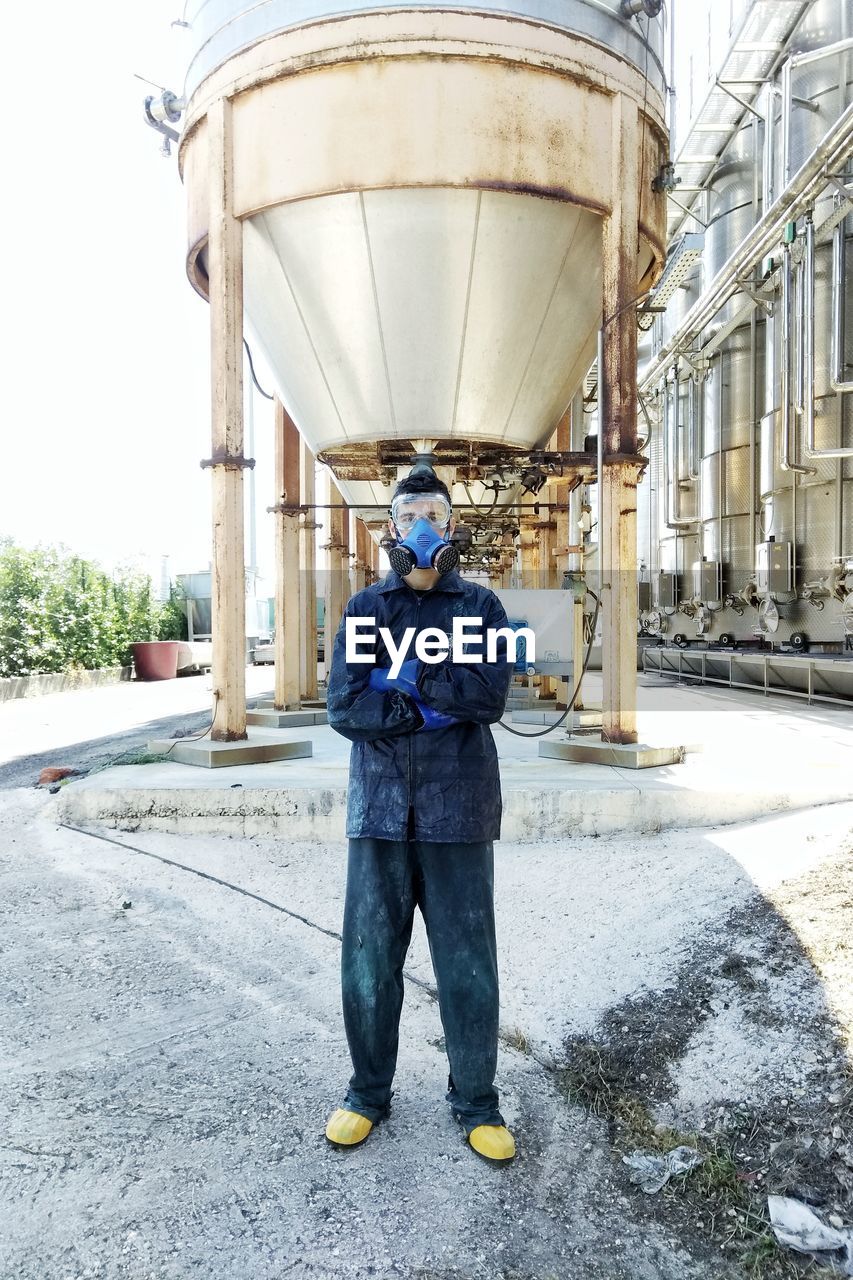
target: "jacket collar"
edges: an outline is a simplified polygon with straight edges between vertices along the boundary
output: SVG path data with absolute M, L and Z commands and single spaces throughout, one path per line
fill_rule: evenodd
M 441 577 L 431 591 L 435 592 L 460 594 L 464 592 L 464 583 L 457 571 L 453 571 Z M 381 593 L 388 593 L 396 590 L 407 589 L 408 585 L 401 576 L 391 569 L 386 577 L 378 583 L 377 590 Z

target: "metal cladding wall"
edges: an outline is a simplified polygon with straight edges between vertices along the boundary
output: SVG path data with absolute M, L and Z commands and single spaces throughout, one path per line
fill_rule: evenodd
M 641 191 L 636 279 L 638 289 L 653 281 L 663 257 L 664 199 L 650 187 L 665 157 L 659 20 L 629 21 L 619 17 L 619 0 L 522 0 L 489 4 L 393 5 L 206 1 L 189 14 L 197 45 L 187 76 L 188 108 L 179 157 L 189 202 L 189 278 L 205 294 L 211 158 L 206 143 L 206 112 L 222 97 L 232 103 L 235 212 L 242 223 L 246 328 L 270 364 L 279 396 L 313 452 L 328 461 L 348 502 L 381 502 L 387 487 L 360 461 L 375 456 L 380 442 L 426 439 L 525 451 L 545 444 L 594 358 L 601 313 L 603 221 L 623 199 L 616 103 L 631 103 Z
M 650 533 L 640 529 L 643 560 L 652 567 L 652 607 L 645 616 L 651 632 L 713 641 L 723 634 L 744 641 L 762 632 L 776 644 L 804 634 L 807 641 L 842 647 L 853 628 L 853 610 L 844 607 L 845 589 L 853 593 L 853 457 L 819 456 L 821 451 L 853 450 L 853 395 L 834 384 L 832 351 L 833 303 L 844 320 L 844 348 L 837 360 L 843 382 L 853 379 L 853 245 L 849 216 L 836 234 L 840 196 L 829 181 L 805 216 L 790 228 L 787 250 L 781 243 L 746 286 L 760 292 L 760 304 L 749 312 L 747 292 L 738 290 L 694 341 L 689 361 L 681 359 L 654 396 L 660 445 L 651 455 L 650 487 L 657 496 Z M 705 228 L 702 262 L 655 328 L 657 350 L 670 341 L 682 320 L 853 100 L 853 9 L 834 0 L 815 0 L 792 35 L 774 77 L 757 100 L 758 114 L 747 112 L 707 180 L 695 208 Z M 690 382 L 700 390 L 701 423 L 688 431 L 688 414 L 672 408 Z M 810 290 L 810 220 L 814 228 L 814 290 Z M 810 300 L 813 296 L 813 385 L 809 350 Z M 763 574 L 768 557 L 783 567 L 771 580 Z M 677 572 L 677 600 L 670 600 L 671 581 L 658 575 Z M 834 236 L 842 235 L 848 269 L 840 259 Z M 828 55 L 798 64 L 798 56 L 824 50 Z M 699 465 L 694 469 L 692 439 Z

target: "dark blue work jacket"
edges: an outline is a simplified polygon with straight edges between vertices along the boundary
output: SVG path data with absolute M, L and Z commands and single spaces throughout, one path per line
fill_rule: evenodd
M 496 662 L 486 662 L 485 629 L 507 627 L 506 614 L 495 593 L 454 573 L 444 576 L 431 591 L 418 594 L 393 572 L 382 581 L 357 593 L 349 602 L 335 641 L 328 684 L 328 724 L 352 742 L 348 798 L 347 836 L 406 840 L 412 810 L 414 838 L 434 842 L 476 842 L 497 839 L 500 833 L 501 799 L 497 753 L 489 725 L 502 717 L 512 673 L 504 640 L 498 642 Z M 377 632 L 386 626 L 398 646 L 406 628 L 437 627 L 451 637 L 453 616 L 481 619 L 481 629 L 472 624 L 468 633 L 483 632 L 482 662 L 453 664 L 452 654 L 435 664 L 418 661 L 417 682 L 420 700 L 429 707 L 456 717 L 461 722 L 443 729 L 416 732 L 422 721 L 412 699 L 404 693 L 370 689 L 371 663 L 345 662 L 345 617 L 375 618 L 376 666 L 389 668 L 392 662 Z M 466 651 L 473 656 L 481 647 L 469 638 Z M 413 641 L 405 657 L 415 657 Z

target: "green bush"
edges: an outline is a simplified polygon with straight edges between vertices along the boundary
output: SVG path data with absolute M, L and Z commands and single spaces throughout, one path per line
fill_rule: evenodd
M 62 672 L 76 668 L 94 669 L 131 663 L 131 644 L 145 640 L 186 638 L 186 618 L 183 594 L 174 587 L 168 601 L 160 605 L 153 597 L 150 577 L 127 569 L 110 576 L 97 565 L 72 554 L 67 548 L 22 548 L 0 538 L 0 677 Z

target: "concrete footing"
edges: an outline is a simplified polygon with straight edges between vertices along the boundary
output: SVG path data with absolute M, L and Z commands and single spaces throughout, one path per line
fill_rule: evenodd
M 259 709 L 247 711 L 247 723 L 272 729 L 310 726 L 328 723 L 326 710 L 299 709 L 289 710 Z
M 207 768 L 218 768 L 238 765 L 264 763 L 309 757 L 313 755 L 313 743 L 309 740 L 299 741 L 285 740 L 277 733 L 268 729 L 254 727 L 249 731 L 247 739 L 230 742 L 213 741 L 207 737 L 193 740 L 156 739 L 148 742 L 148 750 L 153 754 L 168 754 L 171 761 Z
M 602 714 L 600 710 L 592 709 L 572 712 L 566 715 L 566 711 L 533 709 L 513 710 L 512 717 L 513 722 L 543 725 L 550 725 L 559 722 L 568 730 L 575 730 L 600 728 L 602 723 Z
M 539 745 L 539 756 L 579 763 L 588 763 L 636 769 L 650 768 L 682 763 L 686 749 L 682 746 L 654 746 L 646 744 L 614 744 L 593 736 L 571 738 L 561 742 L 542 741 Z
M 315 700 L 305 700 L 301 701 L 298 708 L 294 707 L 293 711 L 320 711 L 325 712 L 326 708 L 326 703 L 325 699 L 317 699 Z M 253 710 L 275 710 L 275 703 L 273 698 L 262 698 L 254 701 L 251 705 Z

